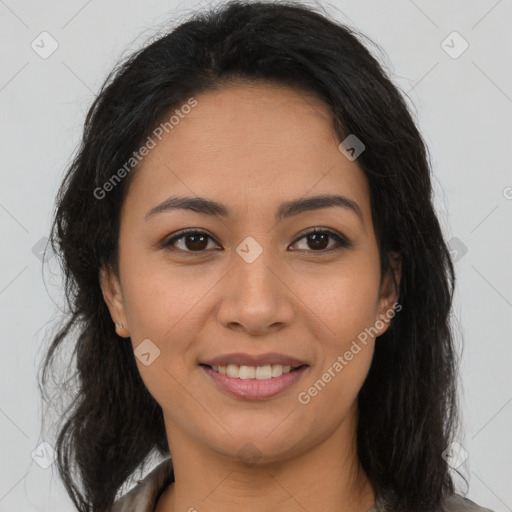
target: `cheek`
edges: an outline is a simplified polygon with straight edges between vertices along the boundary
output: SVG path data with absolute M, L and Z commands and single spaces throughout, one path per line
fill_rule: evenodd
M 369 344 L 365 347 L 349 361 L 343 359 L 343 354 L 340 354 L 342 361 L 335 359 L 321 369 L 319 374 L 312 377 L 300 391 L 298 398 L 299 403 L 312 408 L 318 412 L 314 415 L 322 416 L 324 411 L 330 411 L 329 420 L 323 427 L 330 430 L 337 427 L 341 422 L 357 399 L 358 394 L 368 374 L 373 354 L 373 344 Z
M 299 402 L 310 406 L 319 411 L 330 410 L 332 414 L 330 425 L 334 428 L 341 421 L 356 398 L 366 378 L 373 358 L 374 344 L 371 328 L 374 324 L 377 312 L 378 277 L 369 272 L 360 274 L 355 272 L 342 272 L 329 279 L 329 285 L 323 288 L 310 286 L 308 290 L 306 307 L 304 311 L 314 311 L 310 318 L 320 329 L 310 329 L 318 344 L 318 365 L 300 391 Z M 321 322 L 316 322 L 315 317 L 321 317 Z
M 130 268 L 126 265 L 124 282 L 125 308 L 130 328 L 131 341 L 137 356 L 137 349 L 144 340 L 150 340 L 157 348 L 152 350 L 158 355 L 148 367 L 137 358 L 136 361 L 141 377 L 149 391 L 160 405 L 170 407 L 187 400 L 187 395 L 179 384 L 190 371 L 189 364 L 194 357 L 192 353 L 196 348 L 194 342 L 200 335 L 208 300 L 208 294 L 218 281 L 218 276 L 213 273 L 193 271 L 189 268 L 180 270 L 158 262 L 144 263 L 139 260 Z
M 141 254 L 137 258 L 135 250 L 131 252 L 127 249 L 126 253 L 130 255 L 125 258 L 122 276 L 125 308 L 128 318 L 131 332 L 134 336 L 142 339 L 147 337 L 162 341 L 171 337 L 173 332 L 182 330 L 200 304 L 201 300 L 215 283 L 215 276 L 188 268 L 172 265 L 163 258 Z
M 379 275 L 372 266 L 362 263 L 355 265 L 343 265 L 328 274 L 311 276 L 306 273 L 298 286 L 301 299 L 306 306 L 305 312 L 310 311 L 310 317 L 319 319 L 317 323 L 320 330 L 316 332 L 316 336 L 331 341 L 336 346 L 346 342 L 374 324 L 378 309 L 379 283 Z
M 130 328 L 131 342 L 136 355 L 138 347 L 150 340 L 152 344 L 148 344 L 151 360 L 151 364 L 147 365 L 137 357 L 136 362 L 141 377 L 148 391 L 163 408 L 172 408 L 181 403 L 187 403 L 187 395 L 180 384 L 187 371 L 186 364 L 190 341 L 194 336 L 193 330 L 195 326 L 194 316 L 199 308 L 202 288 L 196 283 L 185 283 L 179 272 L 171 272 L 161 266 L 145 264 L 139 261 L 131 269 L 125 266 L 124 294 L 125 309 Z

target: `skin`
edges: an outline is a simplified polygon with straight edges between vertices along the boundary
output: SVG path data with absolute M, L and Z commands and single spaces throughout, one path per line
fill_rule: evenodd
M 148 367 L 136 359 L 142 380 L 162 409 L 177 480 L 160 497 L 156 512 L 186 511 L 192 508 L 214 512 L 340 511 L 365 512 L 374 504 L 376 490 L 360 466 L 356 453 L 357 395 L 368 373 L 377 339 L 370 337 L 366 346 L 306 405 L 299 403 L 297 394 L 310 388 L 350 347 L 360 333 L 388 315 L 398 297 L 390 274 L 380 283 L 379 253 L 371 217 L 369 188 L 366 177 L 355 161 L 349 161 L 339 150 L 327 106 L 314 96 L 270 83 L 234 84 L 196 96 L 198 104 L 144 159 L 128 191 L 121 213 L 119 277 L 106 268 L 99 271 L 103 294 L 114 321 L 124 326 L 116 331 L 135 347 L 148 338 L 160 349 L 160 354 Z M 277 352 L 297 357 L 310 366 L 299 381 L 276 397 L 255 402 L 227 396 L 213 384 L 198 363 L 215 356 L 234 352 L 254 354 Z M 358 203 L 363 220 L 347 208 L 333 207 L 304 212 L 276 223 L 275 213 L 281 202 L 335 192 Z M 146 212 L 173 195 L 203 196 L 225 204 L 233 214 L 223 218 L 182 210 L 170 210 L 145 219 Z M 353 243 L 353 247 L 328 251 L 339 244 L 330 236 L 320 250 L 303 232 L 310 228 L 330 228 Z M 185 228 L 196 228 L 210 235 L 200 250 L 187 236 L 174 243 L 175 253 L 157 244 Z M 250 264 L 235 251 L 248 235 L 261 245 L 263 253 Z M 248 464 L 237 453 L 249 442 L 260 459 Z M 400 262 L 394 264 L 395 280 L 400 281 Z M 390 327 L 385 321 L 377 336 Z

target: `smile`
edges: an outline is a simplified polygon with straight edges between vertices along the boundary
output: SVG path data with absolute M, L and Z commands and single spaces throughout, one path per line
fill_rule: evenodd
M 234 378 L 246 380 L 256 379 L 257 380 L 265 380 L 279 377 L 283 374 L 297 370 L 301 366 L 293 368 L 289 365 L 283 365 L 279 364 L 258 366 L 248 366 L 242 365 L 230 364 L 226 366 L 216 365 L 211 367 L 213 371 Z
M 282 365 L 278 364 L 259 366 L 249 366 L 230 364 L 226 366 L 210 366 L 202 364 L 200 366 L 213 384 L 221 391 L 233 397 L 246 400 L 261 400 L 271 398 L 280 394 L 294 385 L 310 367 L 305 364 L 295 368 L 290 365 Z

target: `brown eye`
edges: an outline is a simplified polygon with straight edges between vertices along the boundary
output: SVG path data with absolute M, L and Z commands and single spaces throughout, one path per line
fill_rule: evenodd
M 209 240 L 213 240 L 207 233 L 195 230 L 191 230 L 182 232 L 172 238 L 163 245 L 170 250 L 176 249 L 185 252 L 204 252 L 208 247 Z M 180 242 L 181 247 L 176 246 L 176 242 Z
M 327 229 L 313 228 L 299 239 L 296 243 L 305 238 L 307 247 L 299 250 L 303 250 L 315 252 L 328 252 L 340 248 L 349 247 L 353 244 L 339 234 L 331 230 Z M 329 240 L 331 239 L 337 242 L 333 245 L 329 246 Z
M 329 244 L 330 235 L 325 233 L 314 233 L 307 235 L 308 243 L 310 248 L 317 250 L 322 250 L 326 249 Z
M 351 247 L 354 244 L 341 235 L 329 229 L 313 228 L 296 241 L 294 246 L 301 240 L 306 240 L 306 246 L 297 250 L 309 252 L 328 252 L 339 249 Z M 179 251 L 185 253 L 201 253 L 205 252 L 209 249 L 220 249 L 219 245 L 213 244 L 213 247 L 208 245 L 210 241 L 214 241 L 214 239 L 204 231 L 193 230 L 189 230 L 178 233 L 162 245 L 169 251 Z
M 189 234 L 184 236 L 185 246 L 189 249 L 194 251 L 199 250 L 205 249 L 208 244 L 208 237 L 202 234 Z

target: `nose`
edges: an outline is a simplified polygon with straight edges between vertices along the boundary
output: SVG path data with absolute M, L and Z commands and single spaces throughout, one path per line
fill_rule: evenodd
M 286 282 L 286 278 L 275 259 L 270 256 L 270 251 L 263 251 L 254 261 L 248 262 L 237 254 L 233 256 L 233 266 L 223 282 L 222 296 L 217 311 L 218 322 L 226 328 L 256 336 L 261 336 L 276 332 L 291 324 L 294 313 L 293 286 Z

